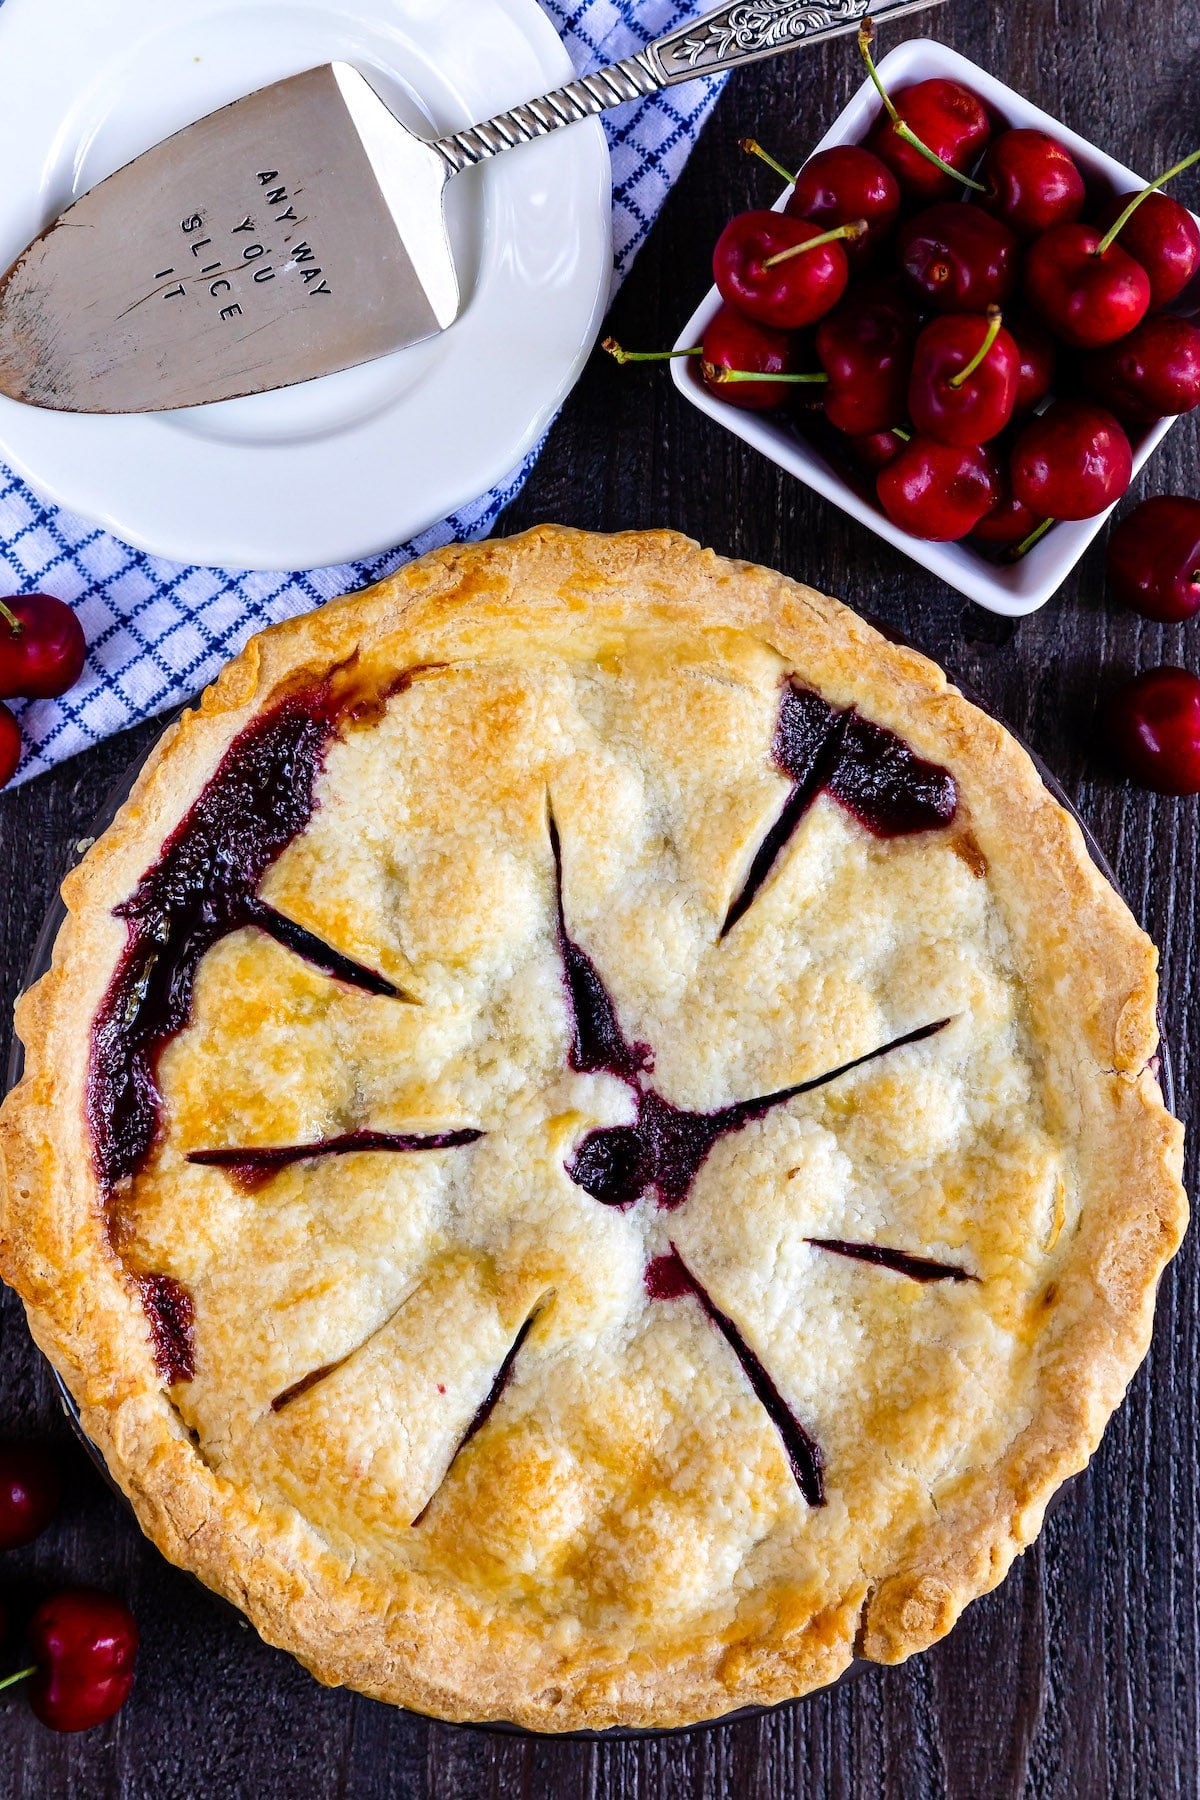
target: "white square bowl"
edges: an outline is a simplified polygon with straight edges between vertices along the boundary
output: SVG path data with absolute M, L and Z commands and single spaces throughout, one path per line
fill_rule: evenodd
M 778 418 L 736 410 L 709 390 L 688 358 L 671 363 L 672 376 L 681 393 L 694 405 L 923 566 L 990 611 L 1007 616 L 1023 616 L 1041 607 L 1057 590 L 1105 522 L 1109 510 L 1088 520 L 1059 523 L 1016 564 L 994 564 L 964 542 L 938 543 L 921 540 L 898 528 L 876 507 L 862 498 L 816 449 Z M 1072 132 L 971 61 L 933 40 L 914 39 L 897 46 L 879 64 L 879 73 L 890 91 L 932 77 L 951 77 L 974 90 L 1003 125 L 1042 128 L 1067 147 L 1090 185 L 1118 192 L 1145 185 L 1144 179 Z M 880 109 L 879 97 L 867 79 L 815 148 L 861 141 Z M 698 343 L 723 302 L 714 286 L 684 328 L 674 348 L 681 349 Z M 1132 437 L 1135 477 L 1176 420 L 1166 417 Z M 791 188 L 781 193 L 774 210 L 782 210 Z

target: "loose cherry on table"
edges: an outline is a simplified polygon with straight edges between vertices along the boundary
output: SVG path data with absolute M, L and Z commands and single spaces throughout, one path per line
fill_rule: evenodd
M 43 1445 L 26 1442 L 8 1442 L 0 1445 L 0 1550 L 11 1550 L 30 1543 L 44 1531 L 57 1513 L 62 1498 L 62 1480 L 57 1460 Z M 0 745 L 3 740 L 3 719 L 11 720 L 15 746 L 13 768 L 21 746 L 15 720 L 5 707 L 0 712 Z
M 818 326 L 815 340 L 817 357 L 829 381 L 822 396 L 826 418 L 839 430 L 856 437 L 887 430 L 897 424 L 906 414 L 908 385 L 917 321 L 909 309 L 884 300 L 850 299 Z
M 1083 177 L 1068 151 L 1050 135 L 1033 128 L 1012 128 L 999 133 L 988 146 L 980 172 L 985 189 L 979 204 L 1022 237 L 1034 236 L 1054 224 L 1076 221 L 1084 208 L 1085 192 Z
M 1150 306 L 1157 309 L 1175 298 L 1200 269 L 1200 228 L 1189 211 L 1169 196 L 1157 191 L 1162 184 L 1200 159 L 1200 151 L 1182 160 L 1147 188 L 1135 194 L 1113 197 L 1100 212 L 1099 223 L 1104 230 L 1116 227 L 1123 249 L 1145 269 L 1150 285 Z
M 1010 456 L 1012 494 L 1042 518 L 1077 520 L 1095 516 L 1114 503 L 1128 487 L 1132 472 L 1132 453 L 1129 441 L 1117 419 L 1105 409 L 1084 401 L 1061 399 L 1022 426 Z
M 1144 616 L 1162 622 L 1181 622 L 1200 612 L 1200 499 L 1157 495 L 1140 503 L 1120 521 L 1111 534 L 1107 550 L 1107 566 L 1110 588 L 1120 602 Z
M 1005 304 L 1014 291 L 1018 274 L 1019 242 L 1006 225 L 975 207 L 956 203 L 944 203 L 924 210 L 901 227 L 896 248 L 909 293 L 918 304 L 939 312 L 985 312 L 989 306 Z
M 810 221 L 762 209 L 739 214 L 723 230 L 713 255 L 714 280 L 723 299 L 754 321 L 776 329 L 795 330 L 815 322 L 831 310 L 846 288 L 850 272 L 842 240 L 865 235 L 866 223 L 860 220 L 825 230 Z
M 126 1607 L 110 1595 L 88 1587 L 65 1590 L 41 1603 L 31 1619 L 28 1635 L 34 1663 L 0 1682 L 1 1689 L 29 1679 L 28 1696 L 32 1710 L 42 1723 L 60 1732 L 84 1731 L 112 1717 L 123 1705 L 132 1687 L 138 1640 L 137 1623 Z
M 1163 794 L 1182 795 L 1200 792 L 1200 678 L 1184 668 L 1165 666 L 1146 670 L 1122 685 L 1110 696 L 1104 712 L 1105 738 L 1125 772 L 1138 784 Z
M 959 193 L 964 186 L 982 191 L 981 185 L 966 174 L 987 146 L 993 128 L 981 99 L 961 84 L 945 78 L 933 78 L 897 90 L 893 97 L 886 92 L 878 76 L 871 53 L 873 26 L 868 19 L 859 27 L 858 46 L 885 110 L 868 135 L 865 146 L 893 172 L 906 199 L 928 203 Z
M 879 473 L 876 486 L 878 498 L 889 519 L 916 537 L 932 541 L 952 541 L 966 536 L 999 499 L 1002 491 L 999 466 L 985 447 L 948 447 L 926 437 L 915 437 Z
M 1152 314 L 1123 339 L 1088 354 L 1082 361 L 1082 377 L 1085 387 L 1120 418 L 1136 424 L 1147 424 L 1161 417 L 1178 415 L 1200 404 L 1200 326 L 1172 314 Z
M 926 324 L 916 341 L 908 392 L 909 414 L 918 432 L 949 446 L 981 445 L 999 433 L 1011 419 L 1017 395 L 1020 359 L 1016 344 L 1003 327 L 1000 311 L 994 308 L 986 319 L 974 314 L 950 314 Z
M 1095 348 L 1112 342 L 1130 332 L 1144 317 L 1150 305 L 1150 281 L 1144 269 L 1107 233 L 1086 223 L 1069 223 L 1050 227 L 1029 245 L 1024 270 L 1024 293 L 1027 302 L 1057 337 L 1076 348 Z
M 47 698 L 60 696 L 75 683 L 81 673 L 86 655 L 86 640 L 76 614 L 67 603 L 46 594 L 31 594 L 0 601 L 0 700 L 14 697 Z
M 874 154 L 860 145 L 838 145 L 815 153 L 800 170 L 785 208 L 786 213 L 815 223 L 822 230 L 862 220 L 865 228 L 862 233 L 845 241 L 843 247 L 852 271 L 861 270 L 871 261 L 895 227 L 901 204 L 900 188 L 891 170 Z

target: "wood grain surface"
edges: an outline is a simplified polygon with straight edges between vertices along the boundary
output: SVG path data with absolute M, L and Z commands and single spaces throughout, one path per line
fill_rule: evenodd
M 159 1800 L 208 1795 L 601 1800 L 823 1800 L 847 1796 L 949 1796 L 956 1800 L 1195 1796 L 1200 1789 L 1198 1736 L 1197 1495 L 1200 1388 L 1196 1239 L 1192 1238 L 1163 1283 L 1153 1349 L 1091 1468 L 1064 1493 L 1043 1535 L 997 1593 L 973 1605 L 947 1641 L 901 1669 L 877 1670 L 763 1719 L 642 1742 L 593 1744 L 531 1740 L 429 1723 L 314 1683 L 289 1658 L 262 1645 L 240 1617 L 160 1560 L 75 1446 L 13 1296 L 0 1305 L 0 1433 L 34 1432 L 57 1442 L 71 1471 L 66 1516 L 37 1546 L 2 1560 L 0 1594 L 18 1618 L 32 1600 L 63 1580 L 100 1583 L 127 1597 L 144 1638 L 135 1695 L 115 1722 L 73 1739 L 39 1727 L 19 1697 L 0 1697 L 0 1795 Z M 1093 738 L 1097 698 L 1121 675 L 1163 660 L 1200 669 L 1200 626 L 1159 628 L 1106 606 L 1100 542 L 1054 602 L 1016 629 L 975 609 L 682 403 L 661 371 L 623 370 L 597 354 L 557 424 L 530 484 L 504 523 L 513 530 L 546 519 L 597 528 L 673 525 L 729 553 L 773 564 L 880 616 L 938 658 L 1035 747 L 1061 779 L 1114 865 L 1131 906 L 1163 949 L 1164 1014 L 1184 1116 L 1191 1119 L 1197 983 L 1197 802 L 1148 797 L 1113 779 Z M 954 1 L 930 21 L 916 20 L 1134 167 L 1152 175 L 1200 141 L 1200 9 L 1193 0 Z M 774 177 L 738 153 L 737 137 L 751 130 L 789 163 L 799 160 L 861 78 L 850 42 L 755 68 L 734 79 L 617 303 L 610 325 L 630 346 L 668 346 L 707 284 L 711 243 L 732 210 L 773 197 Z M 111 783 L 157 734 L 150 723 L 0 800 L 0 933 L 5 1021 L 53 891 Z M 1199 492 L 1196 422 L 1181 423 L 1149 468 L 1141 492 Z

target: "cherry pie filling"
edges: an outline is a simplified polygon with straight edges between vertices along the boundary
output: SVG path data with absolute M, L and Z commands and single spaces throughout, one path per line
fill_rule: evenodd
M 111 1221 L 118 1194 L 143 1168 L 159 1130 L 158 1061 L 165 1047 L 188 1024 L 199 961 L 223 936 L 254 926 L 331 978 L 402 1005 L 409 999 L 393 983 L 263 902 L 258 891 L 268 870 L 313 817 L 327 751 L 344 724 L 363 719 L 362 697 L 329 683 L 290 694 L 238 734 L 203 791 L 118 914 L 127 924 L 126 946 L 93 1023 L 86 1106 L 96 1169 Z M 663 1212 L 685 1207 L 697 1175 L 717 1142 L 793 1099 L 941 1033 L 952 1020 L 936 1017 L 807 1080 L 707 1112 L 679 1109 L 653 1088 L 654 1047 L 626 1037 L 612 994 L 598 965 L 571 933 L 559 827 L 547 806 L 548 853 L 553 865 L 557 937 L 570 1034 L 566 1060 L 574 1072 L 614 1076 L 631 1090 L 633 1122 L 591 1130 L 579 1140 L 563 1166 L 573 1183 L 603 1207 L 624 1209 L 648 1195 Z M 956 818 L 957 792 L 949 772 L 918 757 L 896 734 L 849 709 L 839 711 L 793 677 L 782 684 L 772 749 L 773 764 L 790 784 L 784 803 L 759 843 L 719 932 L 722 940 L 735 930 L 766 886 L 807 810 L 824 793 L 877 839 L 945 830 Z M 825 1503 L 823 1453 L 734 1319 L 724 1313 L 673 1244 L 644 1268 L 645 1293 L 653 1302 L 694 1302 L 730 1349 L 750 1390 L 777 1432 L 799 1492 L 812 1507 Z M 225 1170 L 244 1190 L 260 1187 L 293 1163 L 353 1153 L 407 1154 L 469 1147 L 485 1134 L 466 1126 L 423 1134 L 357 1128 L 308 1143 L 195 1149 L 189 1162 Z M 193 1302 L 185 1286 L 168 1274 L 135 1273 L 161 1378 L 172 1385 L 195 1375 Z M 979 1281 L 967 1268 L 876 1242 L 811 1237 L 812 1248 L 920 1283 Z M 501 1400 L 541 1306 L 540 1300 L 523 1320 L 450 1461 L 477 1435 Z M 333 1373 L 335 1363 L 316 1368 L 273 1398 L 276 1413 Z M 411 1522 L 419 1526 L 433 1494 Z

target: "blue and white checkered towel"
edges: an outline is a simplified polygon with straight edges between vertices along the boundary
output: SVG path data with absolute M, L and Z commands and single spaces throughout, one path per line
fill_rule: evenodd
M 89 661 L 79 684 L 59 701 L 16 702 L 26 751 L 17 779 L 23 780 L 147 716 L 164 711 L 201 689 L 256 630 L 380 578 L 404 561 L 440 545 L 485 535 L 522 486 L 538 455 L 537 448 L 497 488 L 386 557 L 315 572 L 251 573 L 182 566 L 136 551 L 82 520 L 43 501 L 0 464 L 0 596 L 35 589 L 51 592 L 75 605 L 89 643 Z M 711 80 L 684 85 L 605 116 L 613 162 L 615 281 L 627 272 L 716 99 L 719 83 Z M 691 0 L 543 0 L 580 72 L 618 60 L 703 9 Z

